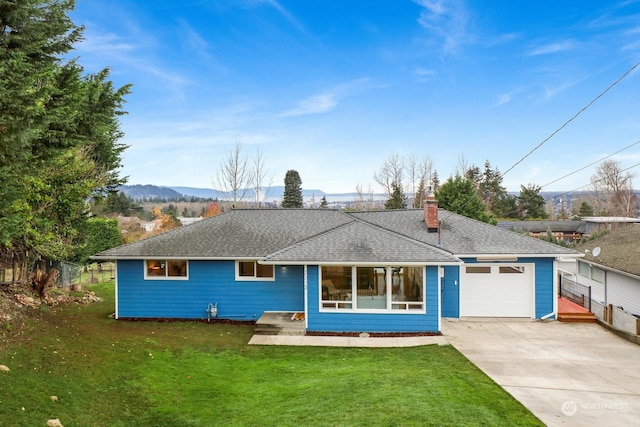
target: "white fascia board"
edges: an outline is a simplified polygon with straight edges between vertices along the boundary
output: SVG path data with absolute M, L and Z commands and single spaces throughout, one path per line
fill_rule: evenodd
M 472 254 L 455 254 L 453 255 L 459 258 L 472 258 L 493 259 L 498 260 L 502 259 L 525 258 L 555 258 L 566 257 L 579 258 L 585 255 L 579 253 L 571 254 L 532 254 L 497 254 L 484 254 L 474 253 Z
M 193 257 L 161 255 L 155 256 L 148 256 L 137 255 L 133 256 L 93 256 L 89 259 L 96 260 L 107 260 L 111 261 L 122 260 L 150 260 L 163 259 L 195 261 L 204 260 L 218 260 L 222 261 L 227 260 L 250 260 L 254 261 L 259 259 L 259 256 L 251 257 Z
M 351 266 L 378 267 L 384 265 L 411 266 L 445 266 L 460 265 L 464 264 L 462 261 L 458 262 L 403 262 L 390 262 L 386 261 L 372 262 L 361 262 L 341 261 L 327 262 L 314 260 L 310 261 L 271 261 L 259 260 L 258 263 L 265 265 L 312 265 L 335 266 L 344 266 L 346 265 Z

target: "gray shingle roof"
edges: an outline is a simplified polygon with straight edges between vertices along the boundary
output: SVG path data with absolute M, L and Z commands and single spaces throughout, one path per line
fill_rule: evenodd
M 321 263 L 367 263 L 376 262 L 390 264 L 405 262 L 428 263 L 432 262 L 441 263 L 457 263 L 462 262 L 450 254 L 442 250 L 361 221 L 353 221 L 297 244 L 293 245 L 266 257 L 265 261 L 277 263 L 296 262 Z
M 424 221 L 424 214 L 422 210 L 385 211 L 354 213 L 355 217 L 431 245 L 439 246 L 457 256 L 470 255 L 494 255 L 503 254 L 540 256 L 545 255 L 555 256 L 577 254 L 573 250 L 507 230 L 444 210 L 439 208 L 439 218 L 441 222 L 441 233 L 428 233 Z
M 283 209 L 269 210 L 236 210 L 133 243 L 107 250 L 96 255 L 95 259 L 177 258 L 208 259 L 266 258 L 271 261 L 378 262 L 396 262 L 427 261 L 456 262 L 455 256 L 502 254 L 527 255 L 560 255 L 577 254 L 571 250 L 442 210 L 438 210 L 442 225 L 441 233 L 427 233 L 422 210 L 400 210 L 346 214 L 335 210 Z
M 564 220 L 544 221 L 537 220 L 539 221 L 502 221 L 497 224 L 498 227 L 504 229 L 519 232 L 523 231 L 539 233 L 543 233 L 548 231 L 557 232 L 571 233 L 575 232 L 584 233 L 586 228 L 584 221 L 574 220 Z
M 640 241 L 640 225 L 630 224 L 631 225 L 620 226 L 604 235 L 577 245 L 575 249 L 583 253 L 585 249 L 589 250 L 584 259 L 596 263 L 618 270 L 635 275 L 640 276 L 640 251 L 638 248 Z M 600 247 L 601 251 L 597 258 L 592 255 L 594 247 Z
M 110 249 L 101 253 L 96 256 L 103 259 L 114 258 L 169 257 L 192 258 L 219 258 L 223 259 L 244 258 L 260 258 L 295 243 L 354 220 L 338 211 L 328 210 L 298 210 L 278 209 L 276 210 L 234 210 L 190 225 L 177 228 L 161 234 L 130 244 Z

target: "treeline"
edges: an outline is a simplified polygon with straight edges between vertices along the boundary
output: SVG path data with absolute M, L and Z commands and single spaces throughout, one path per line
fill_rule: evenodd
M 108 67 L 94 74 L 87 74 L 76 59 L 65 60 L 73 56 L 73 45 L 82 39 L 83 28 L 76 26 L 68 16 L 73 7 L 74 1 L 27 0 L 3 2 L 0 8 L 0 62 L 2 69 L 0 84 L 0 215 L 0 269 L 18 264 L 26 267 L 41 259 L 80 260 L 87 245 L 87 231 L 90 227 L 88 208 L 95 198 L 125 182 L 119 175 L 122 152 L 128 147 L 118 142 L 122 136 L 119 119 L 124 114 L 123 105 L 131 86 L 116 88 L 110 80 Z

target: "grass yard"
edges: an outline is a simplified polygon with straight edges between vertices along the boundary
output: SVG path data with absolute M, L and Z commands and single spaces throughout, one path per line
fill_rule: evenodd
M 426 426 L 432 425 L 541 426 L 540 421 L 450 346 L 427 346 L 411 348 L 336 348 L 247 346 L 253 326 L 188 322 L 126 322 L 109 319 L 114 307 L 113 286 L 111 282 L 91 286 L 105 300 L 86 306 L 66 306 L 34 311 L 21 337 L 0 347 L 0 364 L 10 367 L 10 372 L 0 372 L 0 426 L 45 426 L 48 419 L 58 418 L 64 426 Z

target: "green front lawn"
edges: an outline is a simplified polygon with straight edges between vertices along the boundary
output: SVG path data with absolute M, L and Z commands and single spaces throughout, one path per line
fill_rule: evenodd
M 113 282 L 91 287 L 106 300 L 87 306 L 67 306 L 35 311 L 22 338 L 1 348 L 0 363 L 9 367 L 11 372 L 0 372 L 0 426 L 44 426 L 49 418 L 59 418 L 64 426 L 344 426 L 506 425 L 542 425 L 534 416 L 450 346 L 428 346 L 409 348 L 338 348 L 247 346 L 253 326 L 188 322 L 124 322 L 107 318 L 113 310 Z

